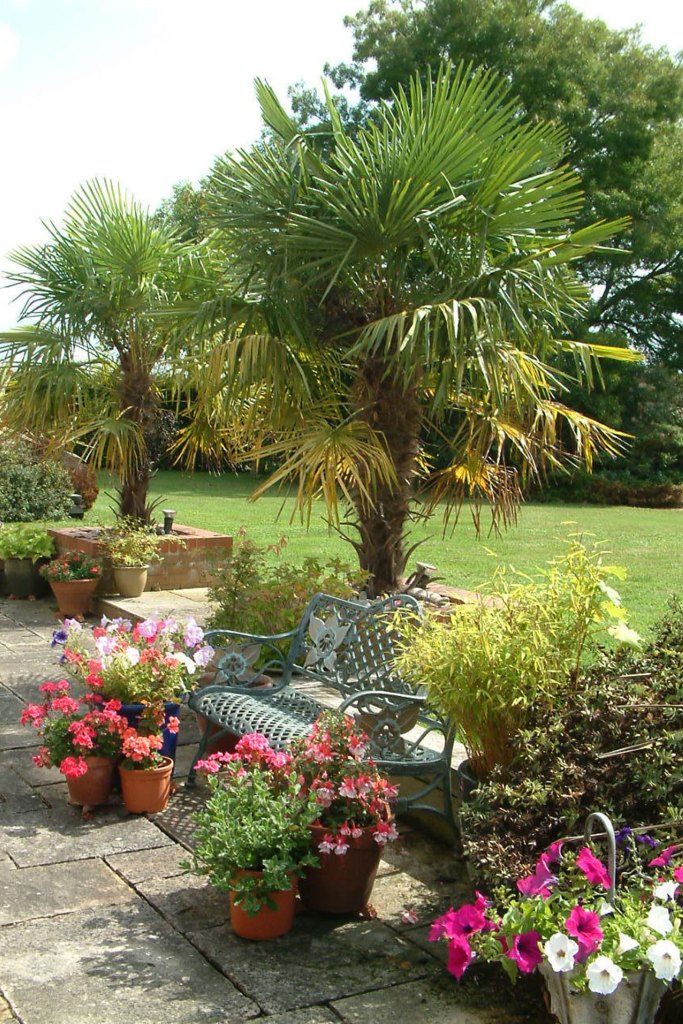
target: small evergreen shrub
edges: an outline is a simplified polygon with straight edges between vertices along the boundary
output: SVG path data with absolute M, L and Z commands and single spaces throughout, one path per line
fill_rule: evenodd
M 0 522 L 23 522 L 59 519 L 65 517 L 71 505 L 72 484 L 67 470 L 57 460 L 41 461 L 27 443 L 18 439 L 3 439 L 0 443 Z

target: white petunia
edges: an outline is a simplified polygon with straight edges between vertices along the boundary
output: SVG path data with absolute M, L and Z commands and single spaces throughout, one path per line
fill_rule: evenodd
M 657 905 L 651 907 L 645 922 L 647 926 L 660 935 L 664 936 L 671 932 L 673 926 L 671 922 L 669 913 L 665 907 Z
M 674 899 L 675 894 L 679 887 L 678 883 L 674 881 L 671 881 L 662 883 L 655 887 L 654 892 L 654 896 L 658 899 L 665 901 Z
M 662 939 L 657 942 L 646 951 L 646 955 L 653 965 L 656 978 L 663 981 L 669 982 L 678 977 L 681 969 L 681 953 L 671 940 Z
M 553 935 L 545 943 L 543 947 L 544 952 L 552 969 L 557 973 L 561 973 L 571 971 L 574 966 L 574 957 L 579 948 L 577 943 L 563 934 L 558 932 Z
M 604 995 L 608 995 L 614 992 L 623 978 L 623 971 L 609 957 L 602 955 L 595 958 L 586 968 L 586 977 L 588 981 L 588 986 L 591 992 Z
M 620 956 L 638 947 L 639 943 L 631 937 L 619 931 L 619 943 L 615 952 L 615 956 Z
M 178 663 L 183 665 L 189 674 L 193 674 L 196 670 L 196 666 L 195 662 L 182 652 L 175 652 L 172 656 Z
M 597 909 L 597 911 L 600 917 L 611 915 L 615 912 L 614 907 L 611 903 L 605 899 L 603 899 Z
M 124 654 L 131 666 L 135 666 L 139 662 L 140 658 L 140 653 L 138 649 L 133 646 L 126 648 Z

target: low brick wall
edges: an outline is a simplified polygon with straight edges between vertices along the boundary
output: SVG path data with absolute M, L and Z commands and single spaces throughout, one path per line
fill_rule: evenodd
M 212 584 L 214 567 L 223 563 L 231 557 L 233 537 L 182 525 L 175 525 L 172 534 L 162 540 L 159 551 L 161 561 L 150 564 L 146 590 L 151 591 L 182 589 L 208 586 Z M 58 554 L 71 550 L 77 550 L 94 557 L 102 557 L 98 537 L 100 530 L 95 527 L 67 527 L 47 530 L 54 540 Z M 111 572 L 106 569 L 98 590 L 98 594 L 115 593 Z M 175 543 L 173 538 L 184 541 L 182 547 Z

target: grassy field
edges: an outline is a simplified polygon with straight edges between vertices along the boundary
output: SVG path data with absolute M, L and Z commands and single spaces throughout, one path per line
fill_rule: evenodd
M 415 526 L 413 539 L 426 538 L 415 557 L 436 565 L 443 580 L 451 585 L 474 589 L 490 576 L 499 561 L 527 572 L 559 554 L 569 533 L 583 532 L 607 543 L 611 562 L 624 566 L 629 573 L 626 582 L 617 584 L 633 626 L 643 632 L 664 609 L 669 594 L 683 591 L 683 511 L 568 505 L 527 504 L 521 509 L 517 526 L 500 536 L 490 535 L 477 540 L 468 511 L 464 511 L 455 530 L 442 537 L 440 520 L 434 519 L 426 526 Z M 283 506 L 283 496 L 274 494 L 252 503 L 247 500 L 255 482 L 248 475 L 215 477 L 203 473 L 160 472 L 153 481 L 152 498 L 164 497 L 158 508 L 175 508 L 178 522 L 233 535 L 243 525 L 251 538 L 261 543 L 271 543 L 284 534 L 289 540 L 286 557 L 294 562 L 308 555 L 339 555 L 352 562 L 353 552 L 336 534 L 329 532 L 322 516 L 314 517 L 309 532 L 298 521 L 290 522 L 291 504 Z M 96 505 L 86 516 L 86 523 L 112 522 L 111 500 L 101 491 Z

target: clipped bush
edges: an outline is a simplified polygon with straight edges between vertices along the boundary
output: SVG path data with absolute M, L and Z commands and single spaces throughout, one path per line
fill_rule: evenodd
M 57 460 L 42 461 L 28 443 L 16 438 L 0 440 L 0 522 L 24 522 L 64 518 L 71 506 L 72 483 L 67 470 Z
M 322 562 L 311 556 L 300 563 L 292 563 L 280 558 L 287 539 L 282 537 L 276 545 L 261 546 L 247 538 L 245 529 L 240 529 L 230 562 L 215 573 L 216 582 L 209 591 L 209 599 L 213 607 L 209 622 L 210 628 L 234 629 L 249 633 L 266 634 L 285 632 L 296 627 L 310 598 L 318 591 L 350 600 L 367 579 L 358 569 L 335 558 Z

